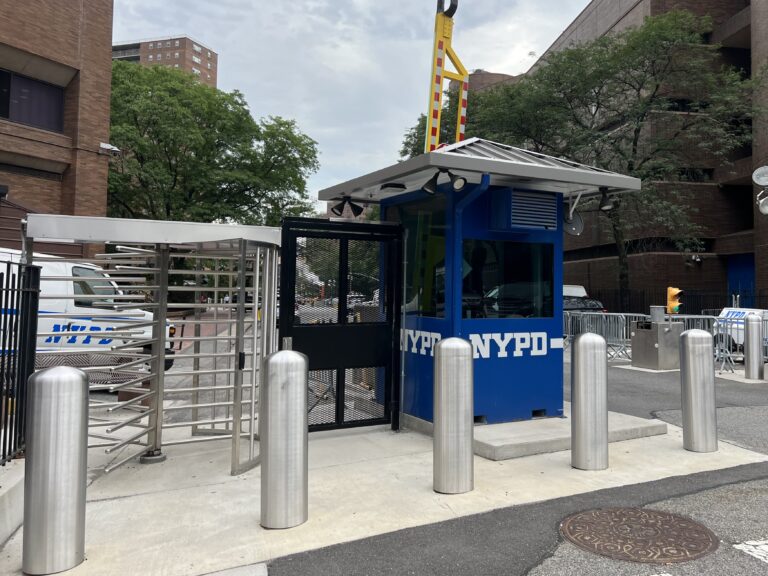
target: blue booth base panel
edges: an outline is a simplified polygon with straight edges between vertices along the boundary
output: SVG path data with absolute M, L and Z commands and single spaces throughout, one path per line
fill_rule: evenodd
M 474 412 L 476 420 L 483 423 L 498 423 L 531 419 L 535 417 L 561 417 L 563 413 L 563 358 L 562 337 L 550 335 L 536 319 L 515 322 L 515 332 L 489 331 L 488 321 L 481 324 L 466 322 L 467 333 L 461 336 L 472 343 L 474 356 Z M 401 335 L 401 347 L 404 365 L 403 412 L 427 421 L 433 421 L 433 389 L 434 345 L 446 335 L 448 323 L 444 320 L 427 318 L 409 318 Z M 485 332 L 473 332 L 472 328 L 481 327 Z

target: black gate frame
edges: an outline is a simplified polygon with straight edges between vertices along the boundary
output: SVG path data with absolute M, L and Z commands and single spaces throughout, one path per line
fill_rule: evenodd
M 403 265 L 403 228 L 397 223 L 368 223 L 352 221 L 336 221 L 312 218 L 284 218 L 282 226 L 279 329 L 281 349 L 285 338 L 291 338 L 294 343 L 318 329 L 327 335 L 319 344 L 315 354 L 309 354 L 309 370 L 337 369 L 337 390 L 335 423 L 310 425 L 310 431 L 365 426 L 390 422 L 392 430 L 400 430 L 400 337 Z M 338 325 L 294 325 L 297 248 L 297 238 L 340 239 Z M 354 363 L 349 366 L 341 362 L 331 366 L 321 360 L 331 354 L 344 331 L 352 331 L 354 338 L 345 338 L 348 345 L 344 353 L 350 357 L 371 354 L 371 344 L 385 337 L 391 345 L 385 364 L 385 387 L 384 418 L 343 422 L 345 369 L 359 367 Z M 366 324 L 348 323 L 348 299 L 340 296 L 348 294 L 348 263 L 345 242 L 349 240 L 365 240 L 390 243 L 391 249 L 387 250 L 385 302 L 386 322 Z M 386 324 L 386 335 L 381 326 Z
M 0 265 L 0 344 L 0 425 L 3 429 L 0 435 L 0 465 L 4 465 L 25 451 L 26 404 L 27 396 L 27 380 L 34 371 L 36 347 L 40 278 L 41 268 L 34 265 L 3 261 Z

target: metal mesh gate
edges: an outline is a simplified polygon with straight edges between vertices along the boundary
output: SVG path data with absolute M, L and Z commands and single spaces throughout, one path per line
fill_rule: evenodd
M 285 287 L 280 329 L 281 337 L 290 339 L 291 347 L 309 357 L 308 421 L 311 430 L 390 422 L 397 428 L 399 380 L 399 354 L 393 343 L 398 340 L 401 266 L 401 229 L 395 225 L 343 222 L 298 218 L 284 220 L 281 283 Z
M 108 227 L 92 230 L 97 253 L 92 258 L 72 260 L 36 255 L 34 261 L 42 267 L 40 318 L 38 328 L 38 368 L 58 364 L 76 365 L 90 374 L 89 446 L 102 448 L 115 458 L 104 468 L 107 472 L 136 457 L 149 461 L 165 459 L 165 447 L 231 438 L 233 475 L 242 472 L 258 463 L 257 415 L 260 359 L 276 349 L 278 239 L 272 228 L 259 235 L 248 227 L 189 225 L 183 230 L 173 230 L 175 223 L 44 216 L 63 220 L 71 236 L 55 236 L 83 240 L 82 233 L 74 234 L 80 219 Z M 31 214 L 28 233 L 42 252 L 49 222 L 38 220 Z M 266 240 L 220 239 L 198 242 L 180 241 L 188 238 L 218 236 L 240 231 Z M 175 241 L 151 243 L 125 241 L 126 236 L 160 237 Z M 104 238 L 118 236 L 123 242 L 103 245 Z

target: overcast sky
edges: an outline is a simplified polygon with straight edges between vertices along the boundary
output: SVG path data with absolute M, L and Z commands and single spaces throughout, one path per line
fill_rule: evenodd
M 321 168 L 309 181 L 311 196 L 315 197 L 318 190 L 395 163 L 404 133 L 426 109 L 430 83 L 431 50 L 436 0 L 115 0 L 113 38 L 118 41 L 187 34 L 219 53 L 218 88 L 243 92 L 255 118 L 272 115 L 295 119 L 302 131 L 318 142 Z M 453 46 L 465 67 L 515 75 L 526 71 L 536 58 L 529 53 L 542 54 L 590 0 L 461 0 L 454 21 Z

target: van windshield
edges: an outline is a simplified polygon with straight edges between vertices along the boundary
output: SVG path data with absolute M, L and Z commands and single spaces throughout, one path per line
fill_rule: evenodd
M 75 296 L 102 296 L 105 298 L 76 298 L 75 305 L 79 307 L 93 307 L 102 304 L 114 304 L 113 296 L 118 294 L 112 283 L 104 274 L 97 270 L 83 267 L 73 267 L 72 271 L 73 277 L 82 278 L 82 280 L 74 280 L 74 292 Z

